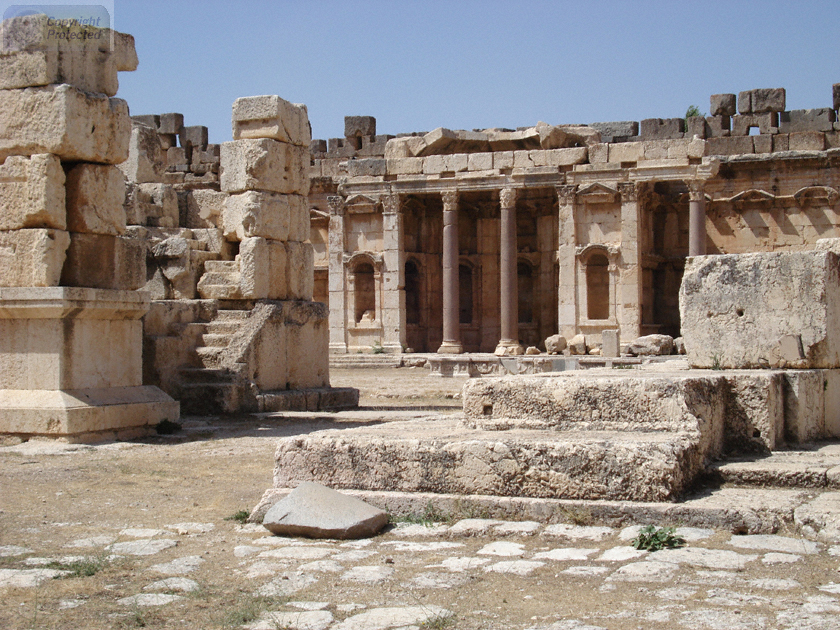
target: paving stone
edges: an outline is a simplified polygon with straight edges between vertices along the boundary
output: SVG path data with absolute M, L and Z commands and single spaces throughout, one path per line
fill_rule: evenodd
M 756 559 L 758 555 L 744 554 L 723 550 L 690 547 L 677 549 L 667 549 L 651 553 L 651 559 L 655 561 L 668 562 L 679 564 L 684 563 L 689 565 L 715 569 L 743 569 L 748 562 Z
M 545 536 L 561 537 L 573 539 L 601 540 L 616 533 L 615 529 L 607 527 L 584 526 L 561 524 L 547 525 L 541 534 Z
M 629 541 L 637 537 L 639 533 L 643 527 L 642 525 L 634 525 L 623 528 L 619 533 L 618 536 L 620 540 L 625 541 Z
M 436 524 L 429 526 L 418 524 L 398 523 L 395 528 L 400 536 L 411 537 L 439 536 L 449 532 L 449 526 L 441 524 Z
M 263 551 L 262 547 L 260 547 L 249 545 L 239 545 L 234 548 L 234 555 L 239 558 L 246 557 L 255 553 Z
M 0 569 L 0 588 L 10 587 L 19 588 L 23 588 L 38 587 L 42 582 L 70 573 L 67 571 L 52 569 Z
M 65 556 L 60 558 L 48 557 L 29 557 L 24 560 L 24 564 L 31 566 L 43 566 L 48 565 L 54 562 L 58 562 L 62 564 L 68 564 L 84 560 L 85 556 Z
M 35 552 L 33 550 L 22 546 L 12 545 L 4 545 L 0 547 L 0 557 L 12 557 L 26 554 Z
M 675 535 L 681 537 L 688 542 L 692 542 L 707 539 L 714 535 L 715 531 L 714 529 L 708 529 L 689 527 L 679 527 L 675 529 Z
M 511 561 L 503 561 L 484 567 L 484 572 L 493 572 L 526 576 L 538 568 L 542 567 L 545 563 L 537 561 L 519 560 L 513 560 Z
M 106 550 L 116 554 L 121 554 L 139 556 L 153 555 L 167 549 L 178 545 L 177 541 L 169 539 L 138 539 L 140 540 L 112 544 Z
M 808 555 L 815 554 L 819 551 L 820 545 L 811 541 L 775 535 L 746 535 L 742 536 L 733 536 L 727 544 L 739 548 L 745 549 L 764 550 L 788 553 L 792 553 Z
M 688 577 L 684 579 L 693 584 L 705 584 L 717 586 L 724 584 L 739 584 L 743 582 L 743 576 L 738 573 L 727 571 L 719 571 L 697 570 L 693 577 Z
M 338 553 L 333 556 L 333 560 L 340 562 L 355 562 L 377 554 L 379 552 L 372 550 L 359 549 L 357 550 L 352 550 Z
M 669 580 L 679 570 L 679 565 L 673 563 L 653 560 L 632 563 L 622 566 L 606 579 L 610 581 L 642 581 L 661 582 Z
M 840 606 L 837 602 L 837 599 L 829 596 L 815 595 L 807 598 L 804 608 L 807 612 L 816 613 L 836 613 L 840 612 Z
M 578 620 L 562 620 L 546 626 L 533 626 L 525 630 L 608 630 L 601 626 L 596 626 L 590 625 Z
M 371 539 L 360 539 L 358 540 L 352 540 L 341 543 L 338 545 L 340 548 L 361 549 L 372 545 L 375 542 Z
M 108 535 L 100 535 L 87 538 L 77 539 L 69 543 L 64 547 L 73 548 L 104 547 L 113 543 L 117 538 L 116 536 Z
M 835 583 L 831 581 L 830 583 L 817 587 L 819 590 L 831 593 L 840 594 L 840 584 Z
M 344 566 L 334 560 L 319 560 L 300 565 L 297 569 L 307 572 L 312 572 L 337 573 L 344 570 Z
M 207 533 L 213 530 L 215 526 L 213 523 L 192 523 L 189 522 L 185 523 L 179 523 L 165 526 L 169 529 L 173 530 L 180 535 L 193 535 Z
M 149 593 L 151 594 L 140 594 L 119 599 L 117 603 L 126 606 L 139 606 L 143 607 L 160 606 L 172 603 L 183 599 L 182 596 L 171 594 Z
M 693 586 L 681 586 L 677 587 L 673 587 L 655 590 L 654 593 L 659 598 L 671 601 L 688 599 L 698 592 L 698 588 Z
M 306 560 L 320 559 L 334 553 L 334 549 L 319 547 L 303 547 L 285 546 L 261 552 L 258 557 L 263 558 Z
M 524 546 L 522 544 L 505 541 L 497 541 L 486 545 L 476 553 L 479 555 L 487 555 L 511 557 L 512 556 L 522 556 L 525 552 Z
M 122 536 L 127 536 L 135 538 L 153 538 L 157 536 L 166 536 L 171 534 L 171 532 L 163 529 L 128 528 L 120 531 L 119 534 Z
M 286 604 L 292 607 L 298 608 L 304 610 L 310 610 L 310 611 L 326 609 L 330 604 L 330 602 L 297 601 L 291 601 Z
M 334 621 L 333 615 L 329 611 L 318 610 L 314 611 L 274 612 L 263 613 L 258 620 L 242 627 L 250 630 L 275 630 L 279 628 L 290 630 L 326 630 Z
M 246 577 L 249 579 L 253 579 L 274 576 L 289 569 L 292 563 L 289 561 L 279 561 L 275 562 L 259 561 L 250 565 L 246 573 Z
M 498 525 L 502 525 L 504 521 L 488 519 L 463 519 L 450 527 L 449 533 L 454 535 L 475 536 L 485 534 L 492 528 Z
M 448 542 L 444 541 L 438 542 L 420 542 L 398 541 L 388 541 L 381 544 L 389 546 L 396 551 L 409 551 L 413 552 L 432 551 L 464 547 L 462 543 Z
M 462 572 L 488 564 L 492 561 L 490 558 L 464 557 L 451 557 L 443 560 L 440 565 L 430 565 L 433 566 L 441 566 L 453 572 Z
M 199 584 L 192 579 L 180 577 L 172 577 L 154 582 L 144 587 L 143 591 L 170 591 L 193 592 L 199 589 Z
M 765 579 L 756 579 L 748 581 L 748 584 L 753 587 L 768 590 L 788 590 L 800 588 L 802 585 L 797 581 L 793 579 L 779 578 L 775 579 L 771 578 Z
M 768 565 L 785 564 L 790 564 L 802 560 L 802 556 L 793 554 L 772 552 L 764 555 L 762 559 L 763 563 Z
M 352 603 L 346 604 L 340 604 L 336 606 L 336 610 L 340 612 L 352 612 L 356 610 L 359 610 L 367 608 L 367 606 L 362 604 Z
M 265 530 L 261 524 L 255 523 L 245 523 L 247 524 L 239 525 L 235 526 L 235 531 L 242 533 L 264 533 Z
M 377 583 L 388 579 L 394 574 L 395 570 L 390 567 L 374 565 L 363 565 L 354 567 L 342 574 L 341 579 L 351 581 L 365 583 Z
M 727 606 L 762 605 L 769 604 L 771 600 L 766 597 L 736 592 L 725 589 L 709 589 L 707 593 L 707 602 Z
M 559 548 L 553 550 L 535 553 L 533 556 L 534 559 L 546 559 L 560 561 L 587 560 L 590 555 L 599 551 L 598 549 L 572 548 Z
M 198 569 L 205 560 L 199 556 L 185 556 L 169 562 L 157 564 L 149 567 L 150 571 L 166 575 L 180 575 L 192 572 Z
M 257 594 L 270 597 L 286 597 L 311 585 L 318 581 L 318 576 L 312 574 L 300 572 L 284 572 L 269 582 L 257 589 Z
M 527 536 L 536 533 L 542 526 L 542 524 L 535 521 L 520 521 L 516 522 L 505 522 L 493 528 L 493 535 L 506 536 L 518 535 Z
M 605 551 L 602 555 L 594 560 L 609 562 L 616 562 L 636 559 L 645 556 L 649 551 L 635 549 L 629 546 L 623 546 L 619 547 L 614 547 Z
M 371 609 L 357 615 L 352 616 L 335 626 L 333 630 L 386 630 L 409 626 L 419 626 L 437 618 L 441 619 L 451 616 L 451 612 L 441 607 L 432 605 L 422 606 L 379 608 Z
M 682 612 L 678 620 L 681 625 L 691 628 L 698 628 L 714 630 L 754 630 L 767 627 L 766 617 L 759 615 L 747 614 L 740 611 L 736 611 L 713 609 L 699 609 L 695 610 Z
M 425 572 L 417 575 L 409 581 L 412 586 L 422 588 L 451 588 L 459 586 L 467 582 L 467 576 L 450 573 L 434 572 Z
M 610 569 L 606 567 L 594 566 L 583 566 L 576 566 L 570 567 L 560 572 L 560 573 L 569 575 L 580 576 L 595 576 L 610 572 Z
M 58 608 L 60 610 L 66 610 L 76 608 L 86 603 L 86 600 L 80 599 L 70 599 L 59 601 Z

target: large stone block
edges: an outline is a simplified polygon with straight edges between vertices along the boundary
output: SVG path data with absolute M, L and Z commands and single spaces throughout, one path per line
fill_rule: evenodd
M 221 217 L 225 202 L 228 197 L 226 193 L 205 189 L 190 190 L 187 196 L 186 228 L 195 229 L 214 228 L 221 225 Z
M 65 194 L 65 175 L 58 157 L 47 154 L 38 154 L 30 157 L 18 156 L 10 156 L 0 167 L 0 230 L 9 230 L 25 228 L 45 228 L 66 229 Z
M 710 116 L 731 116 L 736 114 L 736 98 L 735 94 L 718 94 L 710 96 Z
M 639 135 L 639 123 L 635 121 L 617 121 L 615 122 L 604 122 L 592 123 L 588 126 L 601 133 L 604 142 L 610 142 L 612 138 L 619 137 L 633 137 Z
M 344 132 L 345 138 L 352 138 L 366 136 L 372 136 L 376 135 L 376 121 L 375 117 L 369 116 L 344 116 Z
M 786 133 L 807 131 L 828 132 L 833 131 L 833 124 L 836 120 L 836 116 L 834 110 L 829 108 L 822 108 L 818 109 L 794 110 L 779 113 L 779 129 L 781 133 Z
M 307 301 L 289 301 L 284 303 L 287 350 L 286 354 L 288 369 L 287 375 L 288 389 L 300 389 L 329 386 L 329 372 L 328 337 L 329 332 L 327 307 L 322 303 Z
M 840 366 L 840 258 L 831 251 L 808 251 L 804 252 L 779 252 L 695 257 L 688 259 L 680 291 L 681 325 L 689 363 L 695 367 L 746 368 L 772 367 L 827 368 Z
M 139 183 L 160 182 L 166 169 L 166 157 L 162 149 L 158 134 L 155 129 L 132 119 L 132 127 L 129 145 L 128 158 L 118 166 L 129 181 Z
M 184 118 L 182 113 L 165 113 L 160 115 L 159 122 L 158 133 L 164 135 L 179 135 L 182 133 L 184 126 Z
M 291 242 L 286 242 L 287 257 L 286 261 L 287 295 L 289 300 L 311 300 L 314 287 L 314 253 L 311 243 Z
M 70 242 L 70 235 L 67 231 L 48 229 L 22 229 L 11 231 L 0 231 L 0 287 L 46 287 L 57 286 L 60 280 L 67 250 Z
M 0 90 L 0 110 L 3 114 L 0 124 L 0 161 L 11 155 L 55 154 L 65 161 L 81 161 L 114 164 L 122 162 L 128 157 L 131 124 L 127 104 L 123 100 L 85 92 L 67 85 L 50 85 L 52 86 L 14 90 Z
M 832 98 L 833 108 L 835 111 L 840 110 L 840 83 L 836 83 L 838 84 L 833 84 L 832 89 Z
M 125 199 L 125 181 L 122 173 L 116 166 L 82 163 L 71 168 L 67 173 L 66 189 L 67 223 L 69 232 L 118 235 L 125 231 L 126 223 L 126 214 L 123 206 Z
M 102 93 L 111 96 L 116 94 L 118 87 L 117 71 L 122 70 L 134 70 L 137 66 L 137 59 L 132 36 L 101 28 L 81 26 L 62 26 L 51 23 L 45 14 L 6 19 L 2 25 L 2 48 L 0 52 L 0 89 L 9 89 L 42 86 L 53 84 L 68 84 L 88 92 Z
M 275 95 L 238 98 L 232 106 L 233 140 L 268 138 L 303 147 L 308 147 L 311 140 L 311 133 L 306 105 L 300 104 L 293 104 Z
M 640 124 L 640 136 L 644 139 L 666 139 L 681 138 L 685 128 L 685 122 L 683 118 L 677 118 L 663 119 L 655 118 L 642 120 Z
M 825 438 L 825 394 L 827 387 L 827 381 L 822 370 L 789 370 L 784 372 L 785 428 L 785 438 L 792 443 L 802 443 L 811 442 Z
M 242 240 L 240 247 L 240 252 L 237 257 L 239 264 L 240 282 L 239 286 L 241 294 L 244 299 L 267 299 L 270 283 L 269 275 L 270 271 L 269 249 L 266 239 L 259 237 L 250 237 Z
M 134 239 L 111 235 L 82 233 L 72 233 L 67 251 L 67 259 L 61 274 L 61 286 L 124 290 L 137 290 L 146 284 L 146 249 L 144 243 Z
M 286 300 L 288 296 L 287 263 L 288 254 L 286 244 L 279 241 L 267 240 L 268 252 L 268 263 L 269 267 L 268 278 L 268 299 L 275 300 Z
M 222 213 L 223 232 L 226 239 L 232 241 L 240 241 L 244 239 L 257 236 L 272 240 L 283 241 L 287 240 L 289 233 L 290 211 L 289 196 L 259 191 L 249 191 L 244 193 L 229 196 L 225 201 Z
M 155 227 L 176 228 L 179 224 L 179 205 L 177 195 L 172 185 L 156 183 L 144 183 L 140 184 L 130 184 L 127 188 L 126 201 L 124 206 L 126 213 L 126 220 L 128 225 L 141 225 Z
M 786 92 L 784 88 L 767 88 L 765 89 L 758 89 L 752 90 L 751 99 L 752 113 L 758 113 L 781 112 L 785 110 L 786 98 Z
M 254 190 L 283 193 L 308 194 L 309 181 L 308 176 L 309 157 L 308 148 L 296 146 L 270 139 L 254 139 L 252 140 L 236 140 L 222 144 L 220 156 L 221 162 L 220 185 L 223 192 L 236 193 Z

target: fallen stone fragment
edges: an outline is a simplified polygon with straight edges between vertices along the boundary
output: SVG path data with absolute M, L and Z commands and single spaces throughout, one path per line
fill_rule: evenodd
M 386 512 L 358 500 L 316 483 L 303 482 L 283 499 L 268 510 L 263 520 L 263 525 L 275 535 L 304 536 L 315 538 L 332 538 L 341 539 L 369 537 L 379 532 L 388 523 L 388 516 Z
M 0 569 L 0 588 L 10 587 L 21 588 L 37 587 L 44 581 L 68 574 L 70 572 L 53 569 Z
M 263 550 L 259 547 L 248 545 L 239 545 L 234 548 L 234 553 L 235 557 L 240 558 L 248 556 Z
M 635 356 L 652 355 L 671 355 L 674 345 L 674 339 L 667 335 L 655 334 L 640 337 L 633 341 L 628 347 L 628 353 Z

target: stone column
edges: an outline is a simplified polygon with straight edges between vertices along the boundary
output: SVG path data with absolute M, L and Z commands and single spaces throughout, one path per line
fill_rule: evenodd
M 328 277 L 329 303 L 329 353 L 345 354 L 347 349 L 346 327 L 347 323 L 346 302 L 346 278 L 344 261 L 345 241 L 344 210 L 344 198 L 340 196 L 331 196 L 327 199 L 330 211 L 328 255 L 329 266 Z
M 706 254 L 706 233 L 705 198 L 704 183 L 701 179 L 689 182 L 689 256 L 698 256 Z
M 518 288 L 517 265 L 516 202 L 516 190 L 511 187 L 500 190 L 501 222 L 500 261 L 500 304 L 501 338 L 495 351 L 497 355 L 510 355 L 523 354 L 523 348 L 519 345 L 518 324 Z
M 405 301 L 404 254 L 402 232 L 402 215 L 400 211 L 401 197 L 397 194 L 382 196 L 383 212 L 383 244 L 382 297 L 382 316 L 383 336 L 382 345 L 386 352 L 401 353 L 406 344 L 406 316 Z
M 576 250 L 575 199 L 577 185 L 557 185 L 556 189 L 558 197 L 559 211 L 558 242 L 558 264 L 559 268 L 558 291 L 558 329 L 559 333 L 569 339 L 577 334 L 578 320 L 577 297 Z
M 459 255 L 458 222 L 458 192 L 453 190 L 442 192 L 443 206 L 443 282 L 443 341 L 437 353 L 449 353 L 458 354 L 463 352 L 460 336 L 459 307 Z
M 639 199 L 642 185 L 631 182 L 617 184 L 617 188 L 621 196 L 621 245 L 617 263 L 618 281 L 615 290 L 615 311 L 620 329 L 620 338 L 625 339 L 635 339 L 641 335 L 642 295 L 642 274 L 639 243 L 640 204 Z

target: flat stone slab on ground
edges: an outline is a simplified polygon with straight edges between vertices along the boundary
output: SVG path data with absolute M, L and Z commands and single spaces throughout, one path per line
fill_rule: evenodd
M 283 499 L 268 510 L 263 520 L 263 525 L 275 535 L 285 535 L 340 539 L 368 537 L 376 534 L 388 523 L 388 516 L 386 512 L 358 500 L 316 483 L 303 482 Z

